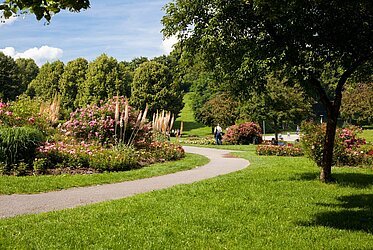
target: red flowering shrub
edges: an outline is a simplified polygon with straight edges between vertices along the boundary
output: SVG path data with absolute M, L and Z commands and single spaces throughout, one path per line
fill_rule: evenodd
M 302 156 L 304 155 L 302 150 L 301 148 L 288 145 L 287 146 L 269 145 L 258 145 L 256 148 L 256 153 L 259 155 L 267 155 L 286 156 Z
M 79 139 L 91 141 L 92 140 L 97 141 L 103 144 L 114 144 L 124 137 L 123 143 L 127 143 L 130 137 L 135 137 L 133 141 L 135 146 L 140 147 L 146 146 L 151 140 L 151 131 L 150 124 L 145 123 L 139 126 L 139 111 L 135 111 L 132 107 L 128 106 L 128 116 L 126 119 L 126 124 L 122 124 L 124 123 L 121 117 L 120 122 L 118 115 L 123 116 L 125 107 L 126 105 L 124 97 L 119 98 L 119 104 L 120 110 L 116 109 L 117 105 L 117 101 L 115 97 L 105 103 L 101 103 L 101 106 L 95 105 L 89 105 L 85 108 L 80 108 L 70 114 L 70 120 L 63 124 L 61 129 L 66 135 L 75 137 Z
M 363 165 L 369 165 L 373 160 L 366 151 L 360 149 L 365 143 L 365 139 L 359 138 L 357 136 L 361 129 L 352 125 L 351 127 L 341 129 L 337 129 L 333 154 L 333 165 L 346 165 L 350 166 Z M 305 154 L 319 166 L 321 166 L 322 156 L 326 130 L 326 124 L 318 125 L 320 124 L 306 123 L 301 125 L 304 133 L 301 138 L 302 147 Z
M 246 122 L 241 124 L 228 127 L 226 133 L 223 137 L 223 142 L 227 143 L 228 144 L 244 144 L 257 143 L 261 143 L 262 139 L 262 132 L 260 127 L 257 123 L 251 122 Z

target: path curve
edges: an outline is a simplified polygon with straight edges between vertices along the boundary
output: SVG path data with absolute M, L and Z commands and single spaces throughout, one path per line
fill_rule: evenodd
M 118 199 L 135 195 L 141 193 L 167 188 L 179 184 L 187 184 L 225 174 L 240 170 L 248 166 L 249 162 L 246 159 L 230 157 L 229 153 L 234 151 L 184 146 L 185 152 L 199 154 L 208 157 L 211 162 L 201 167 L 166 175 L 118 183 L 86 187 L 81 187 L 45 193 L 35 194 L 26 194 L 0 195 L 0 218 L 11 217 L 23 214 L 33 214 L 69 208 L 110 200 Z

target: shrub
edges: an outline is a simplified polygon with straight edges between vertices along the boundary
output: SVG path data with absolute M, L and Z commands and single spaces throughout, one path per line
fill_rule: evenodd
M 101 102 L 101 106 L 95 105 L 89 105 L 85 108 L 78 109 L 70 114 L 70 120 L 62 125 L 62 130 L 66 135 L 70 135 L 82 140 L 97 141 L 103 144 L 115 144 L 119 138 L 125 137 L 125 139 L 121 141 L 128 142 L 131 136 L 135 138 L 133 141 L 135 146 L 141 147 L 151 142 L 151 132 L 149 124 L 143 124 L 140 126 L 138 119 L 141 115 L 140 111 L 136 111 L 126 104 L 125 97 L 118 98 L 118 105 L 117 103 L 117 99 L 113 98 L 104 103 Z M 126 121 L 123 125 L 122 117 L 124 114 L 124 108 L 127 106 L 128 112 L 128 116 L 126 116 Z M 118 131 L 126 131 L 123 133 Z M 121 117 L 119 121 L 119 116 Z
M 47 116 L 44 112 L 40 112 L 42 102 L 37 99 L 30 99 L 30 97 L 24 96 L 19 96 L 16 101 L 9 103 L 4 103 L 0 102 L 0 125 L 10 127 L 20 127 L 25 126 L 32 127 L 37 129 L 45 134 L 50 134 L 53 130 L 52 126 L 47 120 Z
M 301 148 L 287 145 L 288 146 L 268 145 L 258 145 L 256 149 L 257 154 L 260 155 L 265 155 L 270 156 L 268 155 L 285 156 L 302 156 L 304 155 L 302 150 Z
M 361 150 L 361 146 L 365 144 L 365 140 L 356 136 L 362 131 L 358 127 L 352 126 L 350 127 L 336 130 L 335 145 L 333 151 L 333 165 L 346 165 L 350 166 L 363 165 L 368 165 L 372 160 L 368 152 Z M 302 123 L 302 130 L 304 133 L 301 138 L 302 147 L 306 156 L 315 161 L 318 166 L 321 166 L 323 147 L 323 143 L 325 139 L 326 128 L 326 124 Z
M 12 128 L 2 127 L 0 130 L 0 162 L 3 162 L 6 166 L 8 170 L 12 170 L 12 165 L 15 166 L 22 162 L 30 165 L 35 157 L 36 153 L 36 148 L 43 142 L 44 138 L 43 134 L 38 130 L 33 128 L 25 127 L 16 127 Z
M 223 137 L 223 142 L 225 142 L 229 144 L 244 144 L 257 143 L 261 143 L 261 136 L 262 136 L 260 127 L 257 123 L 251 122 L 246 122 L 241 124 L 228 127 L 226 133 Z
M 160 162 L 164 161 L 177 160 L 182 158 L 185 156 L 185 152 L 183 148 L 179 145 L 174 144 L 169 142 L 152 142 L 147 149 L 150 153 L 155 162 Z
M 96 152 L 89 157 L 89 163 L 90 167 L 104 171 L 122 171 L 134 169 L 139 167 L 138 160 L 138 156 L 135 150 L 131 147 L 119 146 L 121 147 L 115 147 L 111 149 L 108 149 Z

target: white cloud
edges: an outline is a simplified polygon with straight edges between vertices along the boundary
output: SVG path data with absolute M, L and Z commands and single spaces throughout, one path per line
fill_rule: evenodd
M 162 41 L 162 43 L 161 47 L 164 52 L 164 53 L 168 54 L 173 50 L 173 46 L 178 42 L 178 40 L 176 36 L 172 36 L 168 38 L 167 38 Z
M 57 60 L 62 57 L 63 53 L 63 49 L 51 47 L 45 45 L 37 49 L 36 47 L 27 50 L 23 52 L 18 52 L 12 47 L 7 47 L 3 49 L 0 49 L 0 51 L 4 53 L 6 55 L 13 57 L 14 59 L 21 58 L 29 58 L 34 59 L 37 65 L 41 66 L 43 64 L 47 62 L 52 62 Z

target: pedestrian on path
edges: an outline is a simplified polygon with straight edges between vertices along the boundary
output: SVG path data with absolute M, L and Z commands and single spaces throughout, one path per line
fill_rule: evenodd
M 219 125 L 218 123 L 217 125 L 214 129 L 214 135 L 216 142 L 217 145 L 222 145 L 222 129 Z

